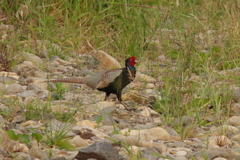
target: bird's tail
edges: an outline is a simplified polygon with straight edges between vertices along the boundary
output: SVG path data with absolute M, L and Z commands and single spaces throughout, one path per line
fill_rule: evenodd
M 84 83 L 83 78 L 61 78 L 57 79 L 54 79 L 46 80 L 46 82 L 58 82 L 73 83 Z

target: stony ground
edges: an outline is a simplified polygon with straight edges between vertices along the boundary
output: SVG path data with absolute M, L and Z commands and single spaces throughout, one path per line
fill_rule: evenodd
M 43 82 L 49 78 L 74 77 L 86 76 L 108 67 L 121 66 L 116 60 L 103 51 L 97 51 L 90 54 L 83 54 L 79 55 L 78 59 L 67 58 L 64 60 L 58 57 L 53 57 L 49 60 L 46 58 L 47 50 L 43 50 L 43 55 L 40 57 L 33 54 L 24 52 L 19 54 L 19 58 L 23 58 L 23 62 L 15 66 L 12 72 L 0 72 L 0 91 L 1 89 L 0 116 L 1 131 L 0 138 L 0 159 L 36 159 L 69 160 L 74 159 L 85 160 L 89 159 L 104 160 L 126 160 L 130 159 L 163 160 L 167 159 L 184 160 L 191 159 L 200 160 L 204 159 L 223 160 L 227 160 L 240 159 L 239 148 L 240 132 L 239 128 L 240 124 L 240 116 L 232 116 L 225 122 L 217 126 L 211 125 L 204 127 L 198 127 L 194 128 L 193 123 L 194 119 L 186 116 L 180 117 L 179 122 L 186 127 L 192 127 L 192 136 L 188 138 L 184 139 L 172 127 L 165 124 L 163 116 L 152 109 L 150 104 L 154 101 L 159 94 L 158 88 L 164 84 L 160 80 L 147 75 L 147 67 L 141 64 L 137 67 L 139 71 L 135 80 L 128 86 L 124 90 L 123 99 L 128 108 L 117 102 L 114 96 L 107 101 L 103 101 L 104 97 L 104 93 L 90 89 L 86 86 L 81 84 L 64 84 L 60 86 L 57 84 Z M 15 134 L 25 135 L 29 135 L 31 141 L 24 141 L 23 139 L 11 140 L 5 131 L 13 130 Z M 61 48 L 55 44 L 45 41 L 37 41 L 38 45 L 50 45 L 55 47 L 60 50 Z M 235 99 L 240 100 L 240 91 L 238 87 L 234 87 Z M 233 108 L 238 114 L 240 110 L 240 103 L 233 102 Z M 33 133 L 39 133 L 43 138 L 38 142 Z M 155 64 L 167 58 L 162 55 L 156 59 Z M 240 70 L 238 67 L 228 72 L 239 74 Z M 197 79 L 197 75 L 193 75 L 191 79 Z M 62 144 L 60 140 L 67 138 Z

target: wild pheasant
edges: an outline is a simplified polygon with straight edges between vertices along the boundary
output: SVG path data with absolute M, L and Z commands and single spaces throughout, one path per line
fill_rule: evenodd
M 97 89 L 98 90 L 106 93 L 105 97 L 105 101 L 109 96 L 111 94 L 115 94 L 117 97 L 119 102 L 123 101 L 121 97 L 122 93 L 122 89 L 125 87 L 134 80 L 136 73 L 136 68 L 134 67 L 136 63 L 137 62 L 135 57 L 131 57 L 125 60 L 125 66 L 124 68 L 105 70 L 101 71 L 90 76 L 83 77 L 79 78 L 67 78 L 53 79 L 46 81 L 49 82 L 59 82 L 74 83 L 78 83 L 85 84 L 91 88 L 93 89 Z

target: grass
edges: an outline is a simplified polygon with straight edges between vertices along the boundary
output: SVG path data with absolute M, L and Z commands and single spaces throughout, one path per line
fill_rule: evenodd
M 216 122 L 210 122 L 216 124 L 220 124 L 230 116 L 236 114 L 230 109 L 234 101 L 230 87 L 234 84 L 239 87 L 240 81 L 240 77 L 231 69 L 240 67 L 239 40 L 240 35 L 239 28 L 240 19 L 239 16 L 239 0 L 225 1 L 211 1 L 205 0 L 199 1 L 185 0 L 178 3 L 174 0 L 157 0 L 147 1 L 143 0 L 123 1 L 117 1 L 95 0 L 90 3 L 86 0 L 66 1 L 46 0 L 40 1 L 18 0 L 14 1 L 6 0 L 0 2 L 1 6 L 2 16 L 8 18 L 0 21 L 3 24 L 14 25 L 14 32 L 8 31 L 5 36 L 1 38 L 0 45 L 1 48 L 0 57 L 7 57 L 2 61 L 0 59 L 1 67 L 10 70 L 14 65 L 19 63 L 18 60 L 13 60 L 9 58 L 23 51 L 30 52 L 42 57 L 42 48 L 37 45 L 36 40 L 47 40 L 51 43 L 55 43 L 61 47 L 61 51 L 57 50 L 53 47 L 47 50 L 48 58 L 57 55 L 62 58 L 70 57 L 77 58 L 79 53 L 87 53 L 91 51 L 86 42 L 88 41 L 95 49 L 100 49 L 110 54 L 120 61 L 131 55 L 137 57 L 142 63 L 146 64 L 149 69 L 146 73 L 164 82 L 164 86 L 158 89 L 159 96 L 157 96 L 154 106 L 155 110 L 161 113 L 167 124 L 172 125 L 179 133 L 184 140 L 191 136 L 190 128 L 180 125 L 174 126 L 172 120 L 187 116 L 195 119 L 191 126 L 206 126 L 210 123 L 206 121 L 206 117 L 211 116 L 216 114 Z M 159 62 L 155 60 L 160 54 L 166 57 L 165 68 L 159 66 Z M 42 115 L 45 110 L 40 109 L 36 110 L 36 106 L 26 106 L 30 109 L 34 109 L 38 115 Z M 59 99 L 61 98 L 63 91 L 60 85 L 57 91 Z M 35 116 L 29 114 L 29 120 Z

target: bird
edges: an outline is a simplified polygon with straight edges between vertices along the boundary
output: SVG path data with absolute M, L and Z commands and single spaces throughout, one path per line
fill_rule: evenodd
M 122 103 L 122 92 L 123 88 L 124 88 L 133 81 L 136 76 L 136 70 L 135 66 L 137 62 L 136 57 L 133 56 L 125 60 L 125 67 L 123 68 L 111 69 L 107 70 L 103 70 L 92 75 L 91 76 L 81 77 L 64 78 L 54 79 L 47 80 L 47 82 L 57 82 L 74 83 L 85 84 L 89 87 L 93 89 L 96 89 L 100 91 L 105 92 L 105 99 L 103 100 L 107 100 L 111 93 L 116 95 L 119 102 Z

